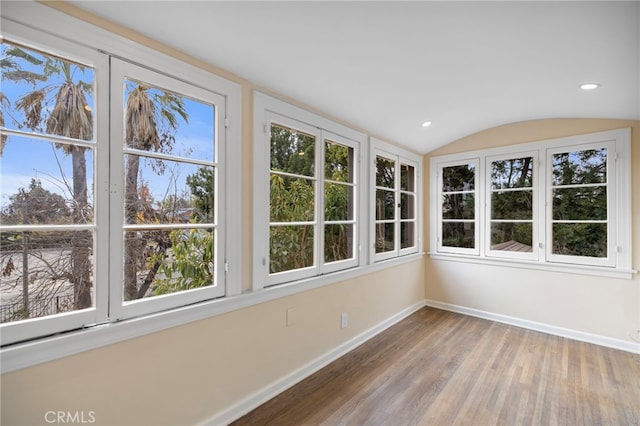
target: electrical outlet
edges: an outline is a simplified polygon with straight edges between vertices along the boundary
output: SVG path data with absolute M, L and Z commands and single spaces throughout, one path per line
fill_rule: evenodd
M 343 329 L 347 327 L 348 323 L 348 317 L 347 313 L 342 313 L 341 316 L 341 328 Z
M 296 322 L 296 314 L 294 306 L 286 309 L 286 326 L 289 327 L 293 326 Z

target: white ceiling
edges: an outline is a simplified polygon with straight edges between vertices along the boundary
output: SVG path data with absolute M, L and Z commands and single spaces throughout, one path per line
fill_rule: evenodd
M 126 1 L 71 1 L 75 5 L 176 48 L 255 83 L 286 95 L 384 138 L 423 153 L 480 130 L 517 121 L 563 117 L 586 117 L 640 119 L 640 2 L 398 2 L 394 1 L 312 2 Z M 598 82 L 602 87 L 588 93 L 577 88 L 584 82 Z M 427 119 L 434 123 L 426 129 L 420 126 Z

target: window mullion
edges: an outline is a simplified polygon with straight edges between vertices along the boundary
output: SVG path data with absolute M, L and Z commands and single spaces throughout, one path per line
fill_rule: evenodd
M 325 199 L 325 178 L 324 167 L 325 145 L 325 131 L 318 129 L 316 135 L 316 156 L 315 160 L 316 190 L 316 207 L 315 220 L 316 232 L 314 232 L 315 241 L 314 250 L 315 265 L 319 274 L 323 273 L 324 267 L 325 233 L 324 219 Z

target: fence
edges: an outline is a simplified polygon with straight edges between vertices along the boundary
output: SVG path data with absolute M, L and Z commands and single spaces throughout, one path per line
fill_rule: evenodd
M 17 320 L 29 318 L 35 318 L 74 310 L 74 304 L 73 295 L 62 295 L 52 297 L 29 301 L 28 313 L 22 301 L 8 304 L 4 304 L 0 306 L 0 322 L 4 323 Z

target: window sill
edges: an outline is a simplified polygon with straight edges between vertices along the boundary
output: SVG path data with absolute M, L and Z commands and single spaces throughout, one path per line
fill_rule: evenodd
M 628 269 L 621 269 L 606 267 L 582 265 L 558 264 L 546 262 L 506 259 L 500 259 L 466 255 L 437 253 L 429 252 L 428 254 L 431 259 L 449 261 L 479 264 L 494 266 L 516 268 L 538 270 L 594 276 L 599 276 L 622 279 L 632 279 L 634 274 L 638 273 L 638 270 Z
M 2 374 L 18 370 L 90 350 L 204 319 L 306 291 L 391 267 L 420 260 L 425 253 L 417 253 L 308 279 L 270 287 L 260 290 L 246 292 L 240 295 L 224 297 L 162 312 L 113 323 L 92 326 L 84 329 L 6 346 L 0 352 L 0 365 Z

